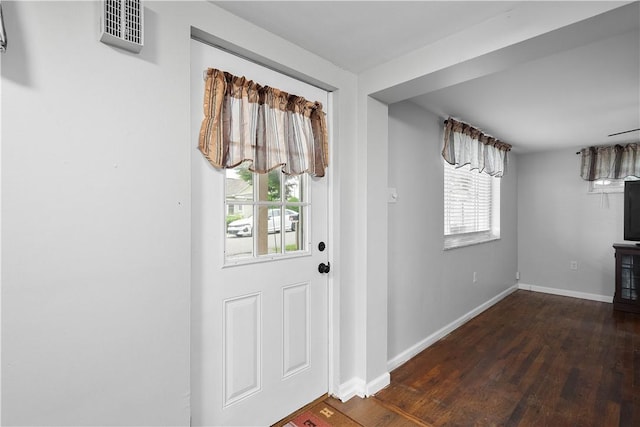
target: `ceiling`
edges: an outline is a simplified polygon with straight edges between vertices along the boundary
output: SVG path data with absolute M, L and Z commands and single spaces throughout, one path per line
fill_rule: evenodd
M 419 95 L 408 100 L 442 117 L 451 116 L 480 128 L 485 132 L 514 145 L 514 152 L 524 152 L 629 142 L 637 142 L 640 138 L 640 130 L 613 137 L 607 135 L 640 127 L 640 5 L 636 2 L 592 18 L 583 27 L 580 40 L 569 43 L 570 48 L 512 66 L 507 69 Z M 524 2 L 510 1 L 335 1 L 212 1 L 218 6 L 324 58 L 342 68 L 357 74 L 443 39 L 464 29 L 509 12 Z M 552 12 L 555 2 L 533 2 L 534 7 Z M 573 2 L 571 7 L 581 7 L 581 2 Z M 586 25 L 590 34 L 584 38 Z M 518 55 L 517 49 L 510 54 Z M 313 17 L 311 26 L 308 17 Z
M 382 1 L 213 1 L 216 5 L 312 52 L 347 70 L 358 73 L 429 44 L 508 10 L 517 2 L 502 1 L 484 2 L 464 2 Z M 313 17 L 311 25 L 308 17 Z M 455 21 L 449 18 L 455 16 Z

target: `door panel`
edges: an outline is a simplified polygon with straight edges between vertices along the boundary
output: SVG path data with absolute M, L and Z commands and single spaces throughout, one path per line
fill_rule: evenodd
M 289 376 L 309 366 L 309 284 L 306 283 L 283 288 L 283 377 Z
M 260 351 L 261 345 L 261 308 L 260 293 L 248 296 L 230 299 L 224 302 L 224 327 L 223 348 L 225 349 L 223 366 L 223 380 L 225 388 L 224 399 L 224 405 L 227 406 L 241 399 L 249 396 L 259 391 L 261 386 L 260 367 L 262 363 Z
M 194 138 L 192 151 L 192 425 L 269 425 L 324 394 L 328 391 L 327 358 L 327 275 L 318 272 L 318 263 L 327 262 L 327 252 L 317 251 L 317 243 L 327 239 L 327 178 L 309 179 L 305 203 L 283 200 L 278 204 L 259 197 L 252 198 L 248 189 L 237 190 L 246 200 L 233 199 L 225 204 L 226 173 L 211 167 L 198 150 Z M 192 135 L 197 136 L 202 118 L 203 72 L 207 67 L 213 67 L 320 102 L 327 106 L 326 92 L 198 42 L 191 41 L 191 57 Z M 265 239 L 227 234 L 227 213 L 257 215 L 256 226 L 260 229 L 261 211 L 265 213 L 264 236 L 270 246 L 260 247 Z M 270 208 L 290 214 L 287 209 L 300 211 L 295 226 L 275 215 L 268 235 L 266 219 Z M 308 227 L 306 242 L 298 227 Z M 231 251 L 231 262 L 225 262 L 225 250 Z

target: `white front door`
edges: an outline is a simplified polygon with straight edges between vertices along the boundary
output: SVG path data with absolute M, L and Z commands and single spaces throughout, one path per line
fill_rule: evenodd
M 328 391 L 327 273 L 319 273 L 318 264 L 328 263 L 327 220 L 327 178 L 287 177 L 278 172 L 258 176 L 242 170 L 215 170 L 197 149 L 197 137 L 201 121 L 204 89 L 203 71 L 210 67 L 226 71 L 327 105 L 327 92 L 199 42 L 191 40 L 192 189 L 192 356 L 192 425 L 269 425 L 324 394 Z M 319 250 L 321 240 L 327 249 Z

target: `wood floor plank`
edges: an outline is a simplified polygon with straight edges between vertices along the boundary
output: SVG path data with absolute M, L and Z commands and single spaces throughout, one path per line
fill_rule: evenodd
M 377 399 L 398 407 L 419 419 L 437 426 L 472 425 L 547 426 L 578 425 L 582 426 L 623 425 L 639 425 L 637 405 L 640 397 L 640 315 L 614 312 L 610 304 L 518 290 L 495 306 L 476 317 L 393 372 L 389 389 L 378 394 Z
M 519 290 L 460 327 L 392 372 L 390 385 L 371 398 L 354 398 L 344 403 L 329 397 L 324 402 L 364 427 L 401 426 L 465 426 L 554 427 L 570 426 L 591 427 L 640 426 L 640 314 L 616 312 L 610 304 Z
M 334 398 L 324 401 L 337 411 L 339 411 L 360 424 L 369 427 L 432 427 L 429 425 L 425 424 L 408 414 L 401 413 L 396 409 L 390 409 L 375 399 L 364 399 L 355 397 L 344 403 Z

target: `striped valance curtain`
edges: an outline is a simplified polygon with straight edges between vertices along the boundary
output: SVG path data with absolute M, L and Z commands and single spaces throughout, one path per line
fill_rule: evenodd
M 206 73 L 204 104 L 204 117 L 199 134 L 199 149 L 215 168 L 233 168 L 246 161 L 250 162 L 249 169 L 254 172 L 266 173 L 281 166 L 284 174 L 295 175 L 306 173 L 322 178 L 328 165 L 328 139 L 325 113 L 321 103 L 308 101 L 304 98 L 239 77 L 220 70 L 209 68 Z
M 625 144 L 627 145 L 595 146 L 585 148 L 580 151 L 581 157 L 581 176 L 584 180 L 593 181 L 606 178 L 613 179 L 622 179 L 630 176 L 634 176 L 640 178 L 640 144 L 636 143 Z
M 2 9 L 2 5 L 0 1 L 0 52 L 5 52 L 7 47 L 7 38 L 4 23 Z
M 467 124 L 449 118 L 445 121 L 444 134 L 444 147 L 442 153 L 443 158 L 450 164 L 459 167 L 466 165 L 470 165 L 471 170 L 477 170 L 496 177 L 502 177 L 506 171 L 507 161 L 507 153 L 511 150 L 511 145 L 507 144 L 485 134 L 479 130 Z

